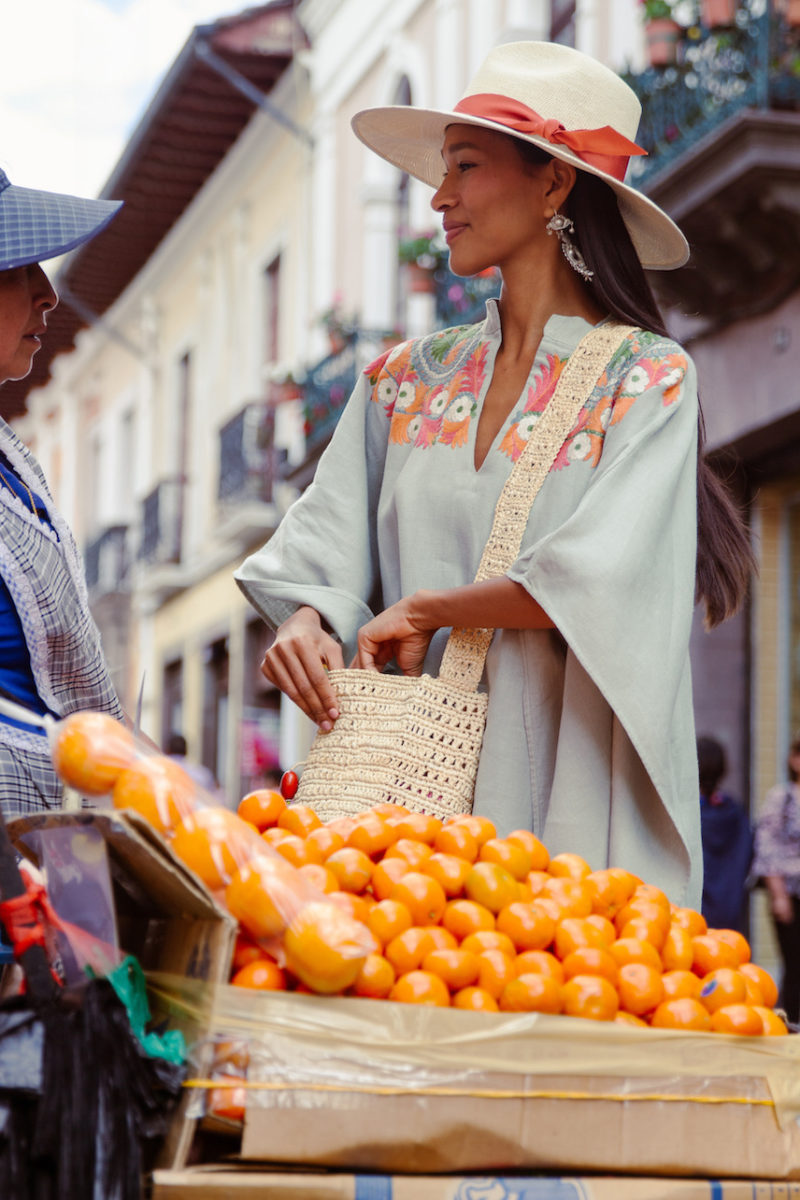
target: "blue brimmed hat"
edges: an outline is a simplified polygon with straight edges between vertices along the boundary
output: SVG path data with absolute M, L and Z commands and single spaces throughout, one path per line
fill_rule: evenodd
M 123 202 L 89 199 L 12 185 L 4 172 L 0 169 L 0 270 L 6 270 L 56 257 L 76 247 L 99 233 L 113 219 Z

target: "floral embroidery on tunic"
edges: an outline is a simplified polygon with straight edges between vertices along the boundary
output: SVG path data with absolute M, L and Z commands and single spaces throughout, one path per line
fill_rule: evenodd
M 486 379 L 486 363 L 491 343 L 482 339 L 483 325 L 453 327 L 423 339 L 411 340 L 382 355 L 364 371 L 372 387 L 372 400 L 383 408 L 390 422 L 389 442 L 425 448 L 438 443 L 456 448 L 468 443 L 470 422 L 478 411 L 478 400 Z M 607 366 L 551 467 L 555 471 L 579 461 L 593 467 L 599 463 L 607 427 L 619 423 L 641 393 L 655 386 L 663 388 L 662 402 L 665 407 L 677 401 L 688 364 L 684 355 L 671 349 L 675 344 L 653 333 L 643 332 L 622 345 Z M 553 393 L 567 359 L 548 353 L 544 362 L 536 366 L 527 386 L 524 403 L 514 411 L 498 449 L 516 462 Z

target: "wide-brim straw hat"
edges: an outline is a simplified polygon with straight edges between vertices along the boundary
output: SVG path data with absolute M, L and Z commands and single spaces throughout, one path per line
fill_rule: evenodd
M 0 169 L 0 270 L 6 270 L 42 261 L 62 255 L 98 234 L 113 218 L 122 206 L 122 202 L 90 199 L 12 185 L 4 172 Z
M 591 57 L 569 47 L 549 42 L 517 42 L 499 45 L 490 52 L 454 109 L 447 111 L 401 106 L 389 106 L 363 110 L 352 117 L 352 126 L 359 139 L 386 160 L 433 187 L 438 187 L 444 176 L 442 149 L 446 127 L 452 124 L 473 125 L 514 136 L 605 181 L 616 194 L 621 214 L 643 267 L 650 269 L 680 268 L 690 256 L 687 240 L 669 216 L 642 193 L 623 181 L 630 155 L 645 153 L 634 143 L 642 108 L 633 90 L 614 72 Z

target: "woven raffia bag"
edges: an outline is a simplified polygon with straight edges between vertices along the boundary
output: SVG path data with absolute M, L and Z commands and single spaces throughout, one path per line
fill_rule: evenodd
M 302 773 L 295 802 L 310 805 L 324 819 L 357 814 L 381 802 L 392 802 L 442 818 L 470 812 L 489 698 L 478 689 L 494 629 L 453 629 L 446 645 L 438 677 L 390 675 L 359 669 L 332 670 L 329 677 L 338 697 L 339 716 L 330 732 L 316 734 Z M 475 577 L 476 582 L 504 575 L 517 557 L 533 500 L 606 364 L 633 327 L 606 323 L 588 332 L 568 359 L 552 397 L 506 481 L 497 504 L 493 526 Z

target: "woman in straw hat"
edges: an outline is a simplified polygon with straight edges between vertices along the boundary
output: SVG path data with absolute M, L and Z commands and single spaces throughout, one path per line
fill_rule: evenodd
M 123 717 L 101 649 L 99 634 L 89 610 L 83 570 L 71 532 L 57 510 L 38 462 L 5 421 L 0 418 L 0 807 L 5 818 L 61 805 L 63 790 L 53 768 L 47 740 L 40 725 L 8 715 L 18 705 L 40 718 L 47 712 L 59 717 L 85 707 Z M 27 376 L 46 333 L 47 317 L 59 300 L 40 262 L 63 254 L 98 234 L 112 220 L 122 203 L 81 198 L 14 186 L 0 170 L 0 382 Z
M 623 181 L 641 110 L 635 95 L 613 72 L 576 50 L 549 43 L 515 43 L 493 49 L 455 109 L 445 112 L 396 107 L 361 111 L 352 122 L 357 136 L 379 155 L 435 188 L 431 206 L 442 216 L 453 272 L 464 275 L 499 266 L 503 289 L 480 324 L 439 332 L 398 346 L 364 371 L 310 488 L 291 509 L 273 539 L 236 573 L 241 588 L 277 633 L 261 669 L 326 731 L 337 720 L 337 701 L 324 669 L 345 663 L 378 670 L 393 658 L 404 673 L 436 672 L 450 626 L 495 629 L 484 677 L 489 706 L 473 809 L 492 818 L 502 834 L 520 826 L 534 830 L 553 852 L 576 851 L 594 867 L 619 864 L 664 887 L 673 900 L 700 905 L 702 862 L 688 644 L 696 586 L 712 625 L 736 610 L 746 586 L 751 554 L 737 514 L 699 457 L 697 388 L 693 363 L 670 339 L 642 269 L 680 267 L 688 257 L 687 241 L 665 213 Z M 473 582 L 502 486 L 540 418 L 571 355 L 588 330 L 610 320 L 634 326 L 602 371 L 533 503 L 519 554 L 506 575 Z

